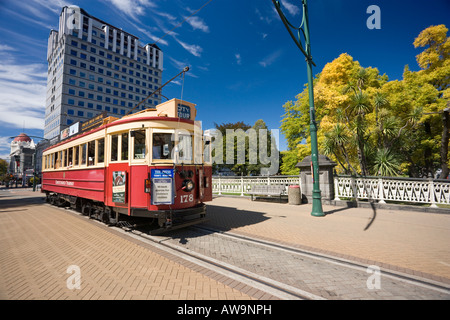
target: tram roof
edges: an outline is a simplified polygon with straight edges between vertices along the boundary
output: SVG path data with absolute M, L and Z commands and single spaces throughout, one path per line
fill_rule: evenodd
M 126 115 L 121 118 L 111 117 L 103 118 L 102 124 L 96 127 L 59 142 L 51 146 L 44 150 L 45 151 L 49 150 L 87 135 L 106 128 L 125 123 L 144 120 L 151 120 L 158 121 L 156 120 L 169 121 L 181 121 L 193 124 L 197 113 L 196 105 L 190 102 L 174 98 L 158 105 L 154 108 L 145 109 L 139 112 Z

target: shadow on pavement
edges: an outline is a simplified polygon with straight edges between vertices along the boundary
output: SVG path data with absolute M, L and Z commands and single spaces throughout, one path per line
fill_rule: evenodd
M 21 207 L 30 205 L 34 205 L 41 204 L 45 203 L 45 194 L 37 193 L 30 196 L 21 194 L 9 194 L 0 196 L 0 212 L 6 209 L 10 208 Z
M 265 221 L 272 217 L 265 216 L 265 213 L 247 210 L 241 210 L 234 208 L 207 204 L 207 215 L 208 221 L 199 225 L 221 231 L 228 231 L 232 229 L 255 224 Z M 184 244 L 188 243 L 190 238 L 202 237 L 206 234 L 189 228 L 182 229 L 171 231 L 163 235 L 173 238 L 171 239 L 179 239 L 179 243 Z M 211 230 L 211 234 L 215 232 Z

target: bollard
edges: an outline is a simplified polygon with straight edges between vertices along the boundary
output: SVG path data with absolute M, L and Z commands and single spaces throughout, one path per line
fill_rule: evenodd
M 289 205 L 297 205 L 301 204 L 301 190 L 299 185 L 290 185 L 288 189 L 288 201 Z

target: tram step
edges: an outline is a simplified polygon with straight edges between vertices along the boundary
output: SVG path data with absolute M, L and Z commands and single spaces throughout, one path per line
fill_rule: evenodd
M 134 227 L 135 226 L 131 224 L 127 221 L 118 221 L 117 224 L 117 226 L 127 231 L 131 231 Z

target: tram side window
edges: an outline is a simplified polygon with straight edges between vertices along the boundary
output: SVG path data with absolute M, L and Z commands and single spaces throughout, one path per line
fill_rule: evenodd
M 71 148 L 67 149 L 68 160 L 67 163 L 68 161 L 68 166 L 71 167 L 73 166 L 73 150 L 74 149 Z
M 128 133 L 123 133 L 122 136 L 122 147 L 121 160 L 128 160 Z
M 145 130 L 144 130 L 133 131 L 134 135 L 134 159 L 145 159 L 146 152 L 145 141 Z
M 61 154 L 60 152 L 56 152 L 55 155 L 55 169 L 59 169 L 61 166 L 61 160 L 60 156 Z
M 79 147 L 77 146 L 75 147 L 74 148 L 74 166 L 78 166 L 79 158 Z
M 95 141 L 92 141 L 88 142 L 88 166 L 91 166 L 95 164 Z
M 153 136 L 153 144 L 152 149 L 153 155 L 153 159 L 169 159 L 171 158 L 172 150 L 174 146 L 174 141 L 172 141 L 172 133 L 154 133 Z
M 52 153 L 51 158 L 51 168 L 55 169 L 56 167 L 56 158 L 55 153 Z
M 67 149 L 62 151 L 63 167 L 67 167 L 68 163 L 67 162 L 68 157 L 67 156 Z
M 104 161 L 104 138 L 102 138 L 98 140 L 98 163 L 103 163 Z
M 111 161 L 118 161 L 118 135 L 113 135 L 111 141 Z
M 87 144 L 84 144 L 80 146 L 81 150 L 80 152 L 81 154 L 81 163 L 79 164 L 84 165 L 86 164 L 87 150 Z

